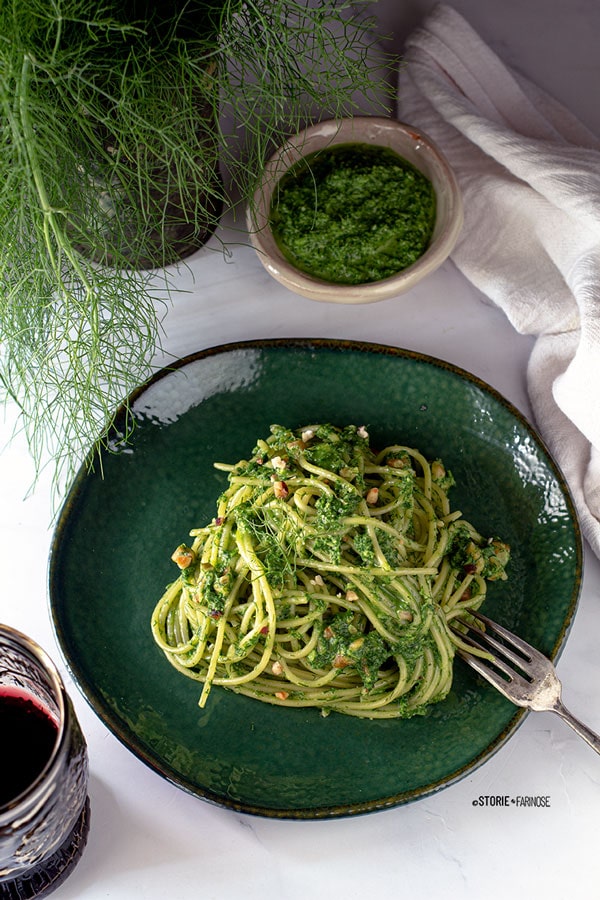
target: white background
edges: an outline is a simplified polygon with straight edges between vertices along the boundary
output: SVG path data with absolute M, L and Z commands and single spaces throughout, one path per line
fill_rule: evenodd
M 512 894 L 554 900 L 597 892 L 600 870 L 597 835 L 600 806 L 600 758 L 554 716 L 531 713 L 508 744 L 474 774 L 433 796 L 387 812 L 327 822 L 283 822 L 235 814 L 184 794 L 149 770 L 114 738 L 92 712 L 66 672 L 50 624 L 45 593 L 51 514 L 49 479 L 43 478 L 34 495 L 26 498 L 32 471 L 23 445 L 17 439 L 0 454 L 0 619 L 31 635 L 50 652 L 63 673 L 90 747 L 92 823 L 88 846 L 79 865 L 55 896 L 61 900 L 117 900 L 201 897 L 205 900 L 241 895 L 247 898 L 356 898 L 387 895 L 498 900 Z M 515 333 L 500 312 L 487 304 L 449 262 L 409 294 L 371 306 L 350 307 L 316 303 L 289 293 L 269 278 L 251 249 L 236 244 L 229 258 L 207 248 L 192 257 L 179 282 L 190 292 L 177 298 L 166 319 L 166 348 L 177 356 L 236 339 L 299 336 L 354 338 L 392 344 L 441 357 L 482 377 L 530 417 L 524 378 L 531 341 Z M 600 3 L 585 0 L 459 0 L 454 4 L 501 57 L 569 106 L 587 126 L 600 135 Z M 600 732 L 600 595 L 600 563 L 587 552 L 581 599 L 575 622 L 559 664 L 566 704 Z M 375 5 L 382 33 L 392 33 L 396 51 L 433 4 L 427 0 L 383 0 Z M 473 808 L 472 801 L 480 795 L 548 795 L 549 809 Z M 14 415 L 10 408 L 0 436 L 0 447 L 9 436 Z M 233 237 L 224 221 L 220 235 Z

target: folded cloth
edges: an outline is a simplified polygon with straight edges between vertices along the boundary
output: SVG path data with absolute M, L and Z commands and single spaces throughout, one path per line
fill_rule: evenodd
M 452 257 L 459 270 L 487 297 L 501 308 L 518 331 L 536 338 L 527 368 L 528 389 L 537 428 L 563 472 L 577 508 L 582 531 L 595 553 L 600 557 L 600 142 L 566 109 L 524 77 L 508 68 L 456 11 L 441 3 L 409 38 L 399 79 L 398 118 L 417 126 L 434 139 L 454 169 L 462 191 L 465 211 L 464 227 Z

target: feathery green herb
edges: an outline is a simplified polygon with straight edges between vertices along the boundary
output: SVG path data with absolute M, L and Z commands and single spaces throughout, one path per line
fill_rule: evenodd
M 305 124 L 312 108 L 327 115 L 350 115 L 355 107 L 353 95 L 371 93 L 374 81 L 369 21 L 349 16 L 350 3 L 331 1 L 313 7 L 291 0 L 173 0 L 159 4 L 145 0 L 2 0 L 0 7 L 0 279 L 0 395 L 17 403 L 37 472 L 49 460 L 54 463 L 57 484 L 69 477 L 101 434 L 107 434 L 116 410 L 135 386 L 148 377 L 161 339 L 161 320 L 173 286 L 152 271 L 202 243 L 217 225 L 224 206 L 246 203 L 266 158 L 279 142 Z M 130 416 L 122 439 L 126 441 L 134 422 Z

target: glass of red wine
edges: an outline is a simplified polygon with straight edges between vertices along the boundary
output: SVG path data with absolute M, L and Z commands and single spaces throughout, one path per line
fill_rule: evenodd
M 0 624 L 0 900 L 37 898 L 48 895 L 65 879 L 79 859 L 85 846 L 89 827 L 88 770 L 87 747 L 73 708 L 57 669 L 42 648 L 22 633 Z

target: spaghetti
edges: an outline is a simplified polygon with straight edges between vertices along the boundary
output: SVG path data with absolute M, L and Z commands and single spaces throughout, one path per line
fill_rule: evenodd
M 454 652 L 460 640 L 449 626 L 453 619 L 480 607 L 485 598 L 487 581 L 504 579 L 510 548 L 497 538 L 486 540 L 451 506 L 447 494 L 454 480 L 440 460 L 430 462 L 415 448 L 395 445 L 374 453 L 365 427 L 316 425 L 293 432 L 275 424 L 267 440 L 259 440 L 251 459 L 215 467 L 228 473 L 229 486 L 218 500 L 216 517 L 206 526 L 191 531 L 192 544 L 181 544 L 172 556 L 181 571 L 155 607 L 151 626 L 155 641 L 176 669 L 203 684 L 199 705 L 204 706 L 214 684 L 277 705 L 318 708 L 368 718 L 410 717 L 445 697 L 451 688 Z

